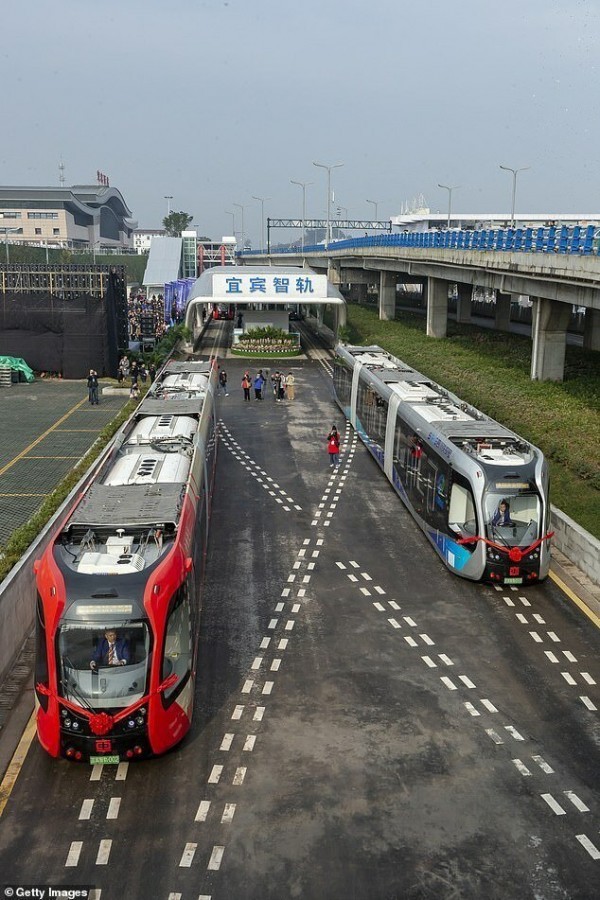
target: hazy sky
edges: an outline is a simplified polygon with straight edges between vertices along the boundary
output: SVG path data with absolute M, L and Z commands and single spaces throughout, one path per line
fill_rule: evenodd
M 378 201 L 379 219 L 400 213 L 403 205 L 422 193 L 431 210 L 446 212 L 448 194 L 436 184 L 459 185 L 452 198 L 456 212 L 510 212 L 512 178 L 497 166 L 532 167 L 518 176 L 517 212 L 600 212 L 599 153 L 600 0 L 243 0 L 2 0 L 0 66 L 0 183 L 4 185 L 58 185 L 60 159 L 64 160 L 66 184 L 94 183 L 99 168 L 122 193 L 140 227 L 160 227 L 171 194 L 173 209 L 188 211 L 201 231 L 215 238 L 231 233 L 233 203 L 245 205 L 244 228 L 256 247 L 260 241 L 260 205 L 251 195 L 266 197 L 265 216 L 295 217 L 301 214 L 302 192 L 290 179 L 315 182 L 307 188 L 307 216 L 325 216 L 327 194 L 326 173 L 311 163 L 345 164 L 331 173 L 335 200 L 354 218 L 372 218 L 375 208 L 366 199 Z

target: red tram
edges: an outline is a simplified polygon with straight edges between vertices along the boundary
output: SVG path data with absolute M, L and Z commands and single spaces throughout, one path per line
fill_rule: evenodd
M 216 370 L 207 362 L 170 362 L 117 438 L 92 481 L 67 514 L 41 559 L 36 562 L 37 598 L 36 662 L 37 734 L 44 749 L 52 756 L 93 763 L 112 763 L 159 755 L 178 743 L 190 728 L 193 708 L 201 593 L 217 447 L 215 403 Z

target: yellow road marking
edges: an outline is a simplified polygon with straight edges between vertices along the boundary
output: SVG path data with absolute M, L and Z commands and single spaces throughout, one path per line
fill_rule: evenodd
M 82 399 L 64 415 L 52 426 L 49 428 L 40 436 L 12 460 L 0 469 L 0 476 L 2 475 L 17 462 L 21 459 L 31 450 L 35 447 L 51 433 L 56 430 L 62 423 L 88 400 Z
M 42 459 L 51 460 L 68 460 L 79 459 L 82 457 L 78 456 L 37 456 L 29 455 L 31 456 L 24 457 L 24 459 L 42 460 Z
M 0 786 L 0 817 L 1 817 L 15 784 L 24 762 L 36 729 L 35 710 L 31 716 L 6 771 L 5 775 Z
M 557 585 L 597 627 L 600 627 L 600 617 L 593 612 L 551 569 L 549 576 Z
M 0 497 L 44 497 L 48 496 L 48 493 L 0 493 Z

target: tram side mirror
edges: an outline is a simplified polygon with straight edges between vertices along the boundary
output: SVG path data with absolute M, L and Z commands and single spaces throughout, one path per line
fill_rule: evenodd
M 176 673 L 172 673 L 159 685 L 158 692 L 163 692 L 176 684 L 178 680 L 178 676 Z
M 33 566 L 33 570 L 35 574 L 37 574 L 40 568 L 41 562 L 39 559 L 34 561 Z

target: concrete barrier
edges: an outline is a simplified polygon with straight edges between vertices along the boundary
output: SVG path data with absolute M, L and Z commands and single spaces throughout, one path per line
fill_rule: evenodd
M 600 542 L 592 535 L 581 527 L 558 508 L 551 506 L 551 528 L 555 533 L 552 541 L 553 545 L 565 555 L 569 561 L 581 571 L 596 585 L 600 587 Z

